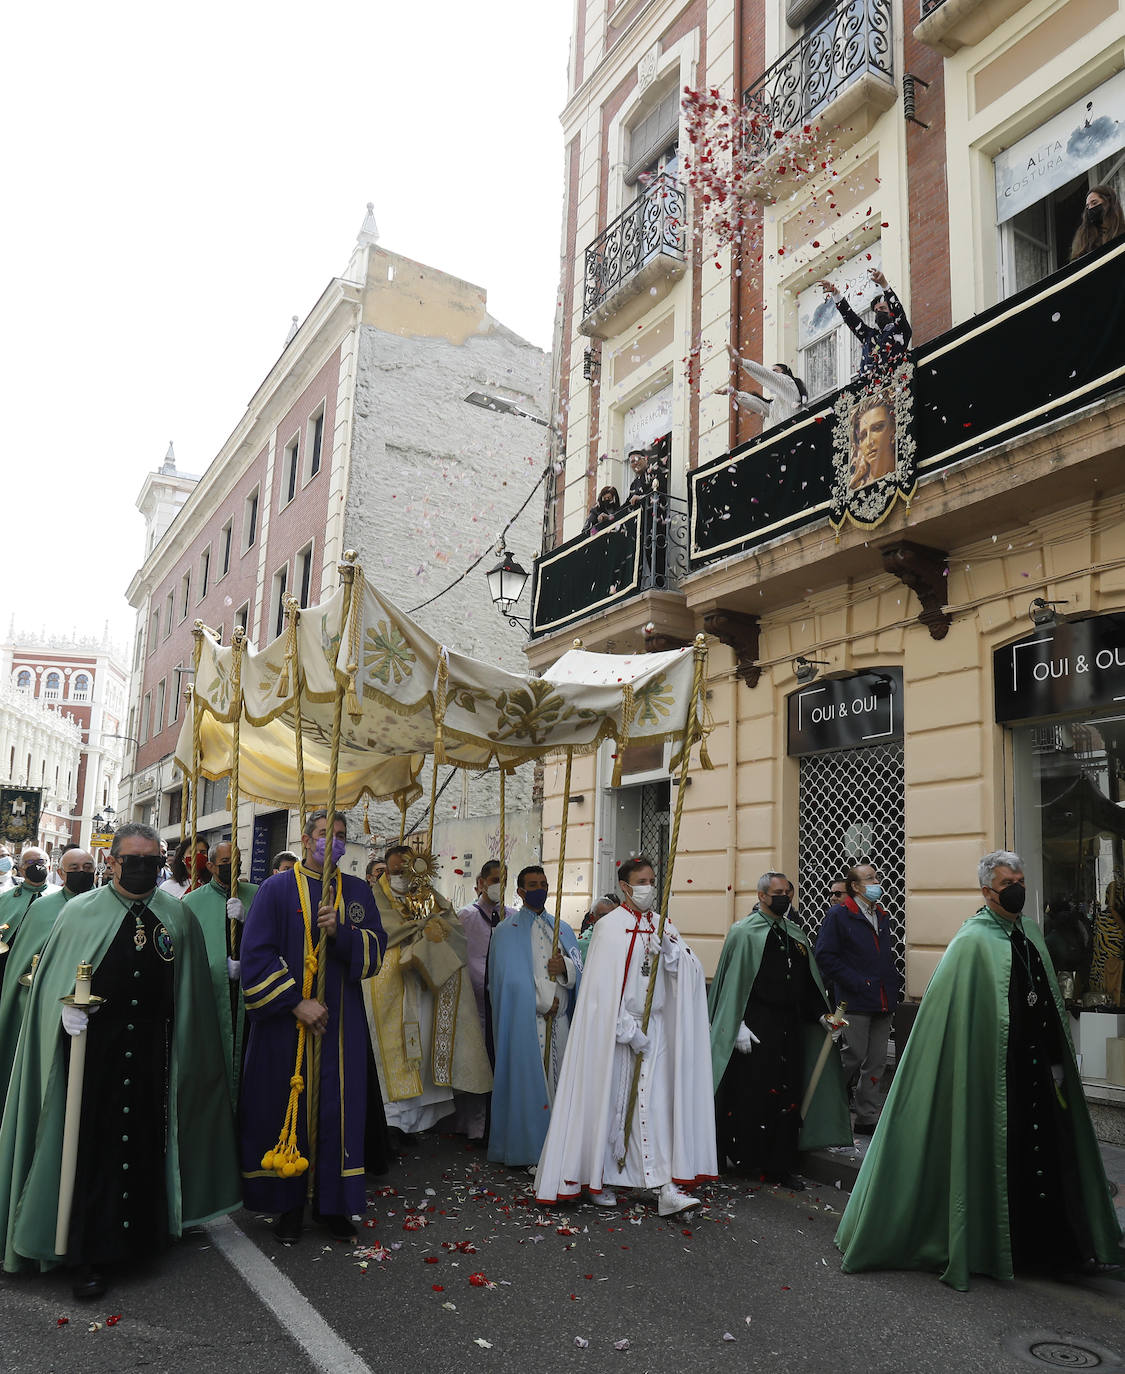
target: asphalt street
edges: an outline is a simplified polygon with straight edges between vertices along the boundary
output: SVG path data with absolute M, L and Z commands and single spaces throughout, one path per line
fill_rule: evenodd
M 841 1274 L 832 1238 L 845 1195 L 821 1184 L 800 1195 L 726 1180 L 705 1190 L 703 1207 L 687 1218 L 660 1219 L 650 1196 L 640 1195 L 610 1211 L 587 1204 L 546 1211 L 535 1206 L 529 1174 L 493 1165 L 457 1138 L 430 1136 L 411 1148 L 388 1176 L 369 1180 L 370 1211 L 356 1245 L 335 1244 L 316 1226 L 288 1250 L 274 1239 L 266 1220 L 244 1212 L 180 1243 L 149 1270 L 124 1276 L 93 1308 L 73 1303 L 65 1275 L 7 1278 L 0 1285 L 4 1371 L 275 1371 L 456 1370 L 768 1370 L 776 1374 L 976 1374 L 1080 1367 L 1125 1374 L 1125 1284 L 1106 1279 L 1067 1283 L 1028 1278 L 1005 1284 L 977 1278 L 969 1294 L 957 1294 L 926 1273 Z

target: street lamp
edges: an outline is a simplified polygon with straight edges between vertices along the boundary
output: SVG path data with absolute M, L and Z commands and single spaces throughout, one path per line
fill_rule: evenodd
M 528 419 L 549 429 L 554 429 L 550 421 L 523 409 L 510 399 L 490 393 L 479 391 L 473 391 L 463 398 L 466 403 L 498 413 L 502 413 Z
M 530 575 L 515 559 L 511 553 L 505 549 L 498 564 L 487 572 L 486 576 L 492 601 L 502 615 L 506 616 L 510 624 L 530 632 L 530 621 L 513 615 L 510 609 L 521 597 Z

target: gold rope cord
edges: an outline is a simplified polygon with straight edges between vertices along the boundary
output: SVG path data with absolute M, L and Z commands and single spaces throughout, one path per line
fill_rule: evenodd
M 189 780 L 189 772 L 185 767 L 182 772 L 180 806 L 181 810 L 179 844 L 183 844 L 187 837 L 188 814 L 190 803 L 190 787 L 194 784 L 194 779 Z M 184 692 L 184 698 L 188 711 L 194 712 L 193 698 L 194 692 L 190 683 Z M 198 759 L 195 763 L 196 773 L 198 770 Z
M 506 774 L 505 770 L 501 765 L 500 772 L 500 783 L 499 804 L 500 808 L 499 829 L 499 848 L 500 878 L 502 894 L 502 906 L 506 892 L 507 873 L 506 862 L 506 807 L 505 788 Z
M 297 775 L 298 807 L 302 832 L 307 819 L 306 781 L 303 748 L 303 726 L 301 696 L 303 686 L 299 655 L 298 628 L 300 613 L 299 603 L 293 596 L 286 599 L 286 612 L 288 619 L 288 629 L 286 653 L 286 669 L 289 680 L 286 684 L 287 691 L 291 688 L 293 695 L 293 707 L 295 762 Z
M 194 878 L 194 857 L 198 834 L 198 797 L 201 751 L 202 706 L 199 698 L 198 677 L 202 654 L 204 626 L 202 620 L 196 620 L 192 630 L 194 642 L 193 653 L 196 684 L 192 694 L 192 772 L 191 789 L 190 848 L 187 855 L 188 861 L 189 889 Z
M 337 679 L 331 742 L 327 807 L 325 856 L 322 874 L 321 902 L 328 901 L 334 866 L 333 851 L 335 817 L 345 689 Z M 319 1111 L 322 1037 L 314 1037 L 311 1048 L 308 1111 L 309 1156 L 310 1162 L 308 1197 L 311 1203 L 315 1190 L 316 1157 Z M 356 553 L 349 550 L 344 553 L 344 561 L 338 567 L 344 590 L 340 636 L 342 643 L 353 604 Z M 316 949 L 317 1001 L 326 1006 L 327 938 L 325 932 L 320 930 Z M 342 898 L 342 879 L 337 875 L 337 906 Z
M 669 845 L 669 854 L 662 897 L 661 914 L 658 929 L 658 946 L 648 984 L 641 1029 L 647 1035 L 660 961 L 659 945 L 663 938 L 671 892 L 672 875 L 678 844 L 692 740 L 700 730 L 705 703 L 705 671 L 707 652 L 705 635 L 697 635 L 694 642 L 694 676 L 688 714 L 685 723 L 680 759 L 679 782 Z M 623 1148 L 617 1166 L 623 1169 L 628 1150 L 639 1087 L 639 1080 L 642 1064 L 642 1055 L 636 1052 L 625 1119 Z
M 238 839 L 239 811 L 240 724 L 243 705 L 243 693 L 241 675 L 246 631 L 239 626 L 232 637 L 232 660 L 231 671 L 234 717 L 232 725 L 231 766 L 229 789 L 229 808 L 231 816 L 231 883 L 228 894 L 237 898 L 240 872 L 240 855 Z M 232 958 L 238 958 L 238 921 L 228 917 L 228 949 Z M 237 1054 L 237 989 L 232 983 L 232 1048 Z
M 573 748 L 568 748 L 566 757 L 559 844 L 559 855 L 555 905 L 556 909 L 554 923 L 552 947 L 552 957 L 558 956 L 560 945 L 561 903 L 562 903 L 569 803 L 573 757 Z M 544 1056 L 544 1073 L 548 1076 L 555 1016 L 548 1016 L 546 1026 Z M 560 989 L 560 1007 L 562 990 Z

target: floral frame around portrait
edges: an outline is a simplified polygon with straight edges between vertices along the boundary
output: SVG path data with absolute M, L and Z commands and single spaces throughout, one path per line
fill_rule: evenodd
M 890 373 L 880 372 L 861 379 L 857 383 L 842 389 L 836 401 L 833 437 L 833 483 L 830 501 L 829 522 L 838 531 L 847 520 L 863 529 L 872 529 L 883 523 L 900 498 L 909 506 L 917 486 L 916 463 L 916 444 L 913 432 L 914 407 L 913 394 L 914 366 L 904 359 Z M 894 446 L 894 467 L 891 473 L 854 491 L 851 487 L 851 434 L 853 417 L 857 410 L 882 397 L 893 409 L 895 425 Z

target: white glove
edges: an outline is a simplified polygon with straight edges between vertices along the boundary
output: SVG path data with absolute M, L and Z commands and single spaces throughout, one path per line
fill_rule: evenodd
M 739 1029 L 736 1036 L 735 1049 L 740 1052 L 746 1054 L 750 1053 L 755 1044 L 761 1044 L 760 1040 L 744 1023 L 740 1023 Z
M 677 937 L 666 929 L 661 939 L 660 951 L 662 960 L 669 973 L 673 970 L 678 961 L 682 949 L 682 945 Z
M 76 1037 L 88 1028 L 89 1016 L 87 1012 L 75 1006 L 63 1005 L 61 1019 L 63 1028 L 70 1037 Z
M 637 1054 L 642 1055 L 648 1052 L 651 1043 L 649 1038 L 638 1024 L 636 1029 L 627 1043 Z
M 1051 1071 L 1054 1082 L 1060 1088 L 1063 1084 L 1065 1076 L 1064 1067 L 1062 1063 L 1051 1064 Z
M 228 919 L 241 923 L 245 920 L 245 909 L 240 899 L 236 897 L 230 897 L 226 904 L 226 914 Z
M 643 1054 L 649 1049 L 650 1043 L 649 1037 L 645 1034 L 636 1020 L 629 1012 L 622 1010 L 619 1014 L 615 1037 L 618 1043 L 628 1046 L 639 1054 Z
M 240 961 L 232 959 L 228 955 L 227 964 L 228 977 L 231 982 L 238 982 L 240 978 Z
M 833 1042 L 838 1041 L 845 1027 L 833 1025 L 826 1014 L 820 1018 L 819 1023 L 826 1032 L 831 1035 Z

